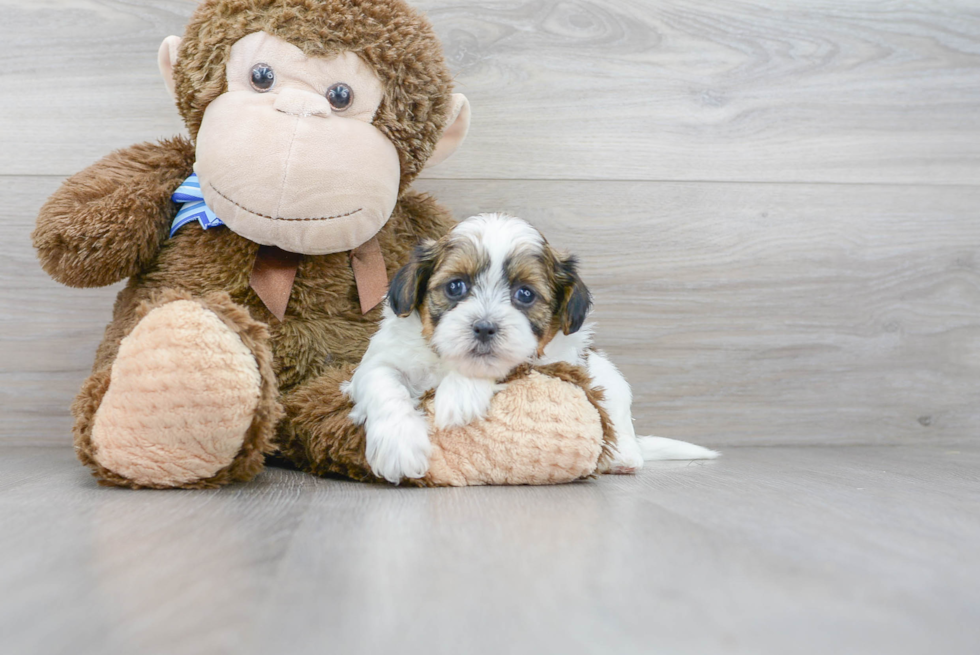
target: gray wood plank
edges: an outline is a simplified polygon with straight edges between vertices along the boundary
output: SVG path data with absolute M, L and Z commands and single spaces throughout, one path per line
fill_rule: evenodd
M 976 189 L 873 186 L 570 182 L 425 182 L 420 185 L 448 203 L 460 218 L 481 211 L 508 210 L 532 221 L 555 243 L 581 255 L 585 279 L 595 292 L 598 340 L 635 386 L 637 430 L 710 443 L 866 443 L 944 439 L 977 439 L 980 422 L 980 274 L 978 258 L 980 196 Z
M 128 2 L 113 0 L 0 0 L 5 20 L 0 25 L 0 56 L 8 62 L 4 76 L 6 88 L 18 90 L 0 95 L 0 174 L 72 174 L 113 150 L 141 141 L 170 136 L 184 129 L 157 70 L 156 53 L 162 39 L 172 33 L 183 34 L 183 26 L 197 4 L 194 0 L 163 0 Z
M 509 210 L 538 224 L 553 243 L 579 253 L 585 278 L 596 296 L 599 341 L 634 384 L 637 430 L 716 445 L 767 443 L 859 443 L 976 440 L 980 422 L 980 277 L 978 255 L 980 190 L 973 188 L 759 184 L 455 181 L 428 180 L 418 185 L 446 202 L 460 218 L 484 210 Z M 95 347 L 110 316 L 115 289 L 70 290 L 49 281 L 36 263 L 27 238 L 37 208 L 58 182 L 48 178 L 0 178 L 0 285 L 0 404 L 5 408 L 0 437 L 6 443 L 65 442 L 69 433 L 68 405 L 90 367 Z
M 460 90 L 470 95 L 475 113 L 471 134 L 461 153 L 430 174 L 439 178 L 800 181 L 976 184 L 980 170 L 980 13 L 973 1 L 900 3 L 884 1 L 795 0 L 774 5 L 761 0 L 695 4 L 678 0 L 593 0 L 577 2 L 489 0 L 478 4 L 435 1 L 416 3 L 429 13 L 444 44 Z M 6 88 L 18 90 L 0 97 L 0 174 L 70 174 L 114 148 L 179 132 L 181 125 L 156 73 L 155 52 L 166 35 L 181 32 L 194 3 L 187 0 L 51 0 L 45 3 L 2 0 L 5 19 L 0 26 L 0 47 Z
M 414 490 L 321 480 L 293 472 L 269 470 L 252 483 L 212 492 L 140 492 L 97 488 L 66 448 L 0 448 L 0 477 L 21 470 L 37 475 L 0 492 L 0 587 L 0 628 L 6 651 L 17 653 L 320 653 L 625 653 L 921 653 L 972 654 L 980 637 L 980 515 L 980 451 L 975 444 L 954 450 L 932 447 L 728 448 L 721 460 L 705 463 L 660 463 L 633 477 L 614 477 L 559 487 Z M 38 629 L 38 616 L 57 629 Z
M 230 489 L 221 495 L 207 492 L 176 492 L 153 495 L 99 488 L 66 448 L 25 448 L 3 450 L 3 459 L 29 467 L 39 454 L 62 464 L 59 470 L 4 490 L 0 500 L 4 529 L 0 535 L 0 551 L 10 556 L 0 574 L 5 600 L 0 608 L 0 626 L 5 652 L 23 654 L 136 652 L 229 653 L 276 578 L 274 563 L 290 545 L 290 537 L 307 504 L 302 489 L 317 480 L 273 469 L 245 488 Z

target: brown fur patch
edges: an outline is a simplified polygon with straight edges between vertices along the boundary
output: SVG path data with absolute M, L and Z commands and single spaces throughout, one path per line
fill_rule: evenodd
M 406 317 L 418 309 L 424 297 L 435 261 L 436 242 L 428 240 L 416 247 L 409 262 L 397 271 L 391 280 L 387 294 L 389 305 L 394 313 L 402 317 Z
M 522 308 L 539 340 L 538 354 L 542 355 L 546 347 L 560 331 L 567 334 L 577 331 L 581 326 L 591 307 L 591 294 L 577 274 L 577 261 L 573 256 L 559 252 L 543 240 L 543 246 L 540 251 L 515 252 L 507 261 L 506 270 L 512 294 L 522 286 L 527 286 L 535 292 L 538 298 L 529 308 Z
M 367 314 L 361 313 L 352 271 L 347 253 L 303 257 L 299 265 L 284 322 L 276 321 L 249 285 L 249 276 L 258 246 L 222 226 L 205 231 L 190 223 L 164 243 L 152 267 L 133 277 L 117 299 L 113 320 L 97 353 L 94 371 L 111 364 L 121 339 L 129 332 L 137 319 L 135 312 L 137 306 L 164 289 L 178 289 L 198 298 L 214 292 L 225 291 L 257 320 L 266 323 L 274 358 L 274 368 L 281 391 L 285 392 L 332 367 L 360 361 L 380 316 L 380 306 Z M 441 236 L 452 224 L 451 215 L 427 196 L 408 192 L 398 203 L 392 217 L 378 235 L 389 278 L 409 258 L 413 245 L 423 239 Z
M 422 334 L 425 339 L 430 342 L 434 335 L 437 324 L 437 319 L 434 319 L 431 313 L 428 303 L 426 303 L 418 309 L 422 327 Z
M 576 256 L 561 253 L 549 247 L 546 251 L 549 270 L 553 276 L 552 281 L 554 292 L 552 305 L 556 323 L 555 334 L 559 328 L 566 335 L 578 331 L 584 322 L 592 306 L 592 294 L 578 275 L 578 262 Z
M 507 259 L 505 266 L 513 301 L 513 293 L 521 287 L 526 286 L 536 294 L 536 301 L 526 308 L 514 303 L 526 315 L 539 342 L 539 355 L 554 335 L 554 298 L 556 287 L 554 268 L 550 264 L 551 258 L 549 258 L 550 247 L 546 243 L 543 250 L 538 252 L 520 252 Z
M 456 299 L 450 298 L 445 291 L 446 285 L 451 281 L 460 279 L 471 288 L 476 278 L 490 265 L 489 258 L 470 239 L 460 239 L 451 234 L 439 241 L 434 247 L 434 255 L 433 268 L 420 311 L 423 327 L 423 335 L 429 340 L 441 318 L 468 295 Z

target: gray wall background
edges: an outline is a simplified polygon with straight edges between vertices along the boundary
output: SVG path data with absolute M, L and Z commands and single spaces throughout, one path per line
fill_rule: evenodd
M 579 253 L 596 299 L 600 342 L 635 385 L 637 431 L 725 446 L 752 444 L 866 444 L 974 441 L 980 425 L 980 8 L 977 2 L 812 0 L 726 2 L 496 0 L 477 3 L 418 2 L 436 25 L 458 84 L 474 106 L 471 132 L 460 153 L 418 182 L 461 216 L 504 209 L 533 221 L 555 243 Z M 62 289 L 40 270 L 28 240 L 37 210 L 63 179 L 116 148 L 181 132 L 183 128 L 156 71 L 156 49 L 164 36 L 182 33 L 193 0 L 0 0 L 0 407 L 0 443 L 69 444 L 69 405 L 91 362 L 118 288 L 83 290 Z

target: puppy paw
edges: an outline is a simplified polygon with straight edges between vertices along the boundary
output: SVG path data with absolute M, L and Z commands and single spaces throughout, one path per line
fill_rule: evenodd
M 609 465 L 608 473 L 620 475 L 629 475 L 634 474 L 639 470 L 643 468 L 644 462 L 644 457 L 640 447 L 635 437 L 631 436 L 627 438 L 620 438 L 615 447 L 615 453 L 613 458 Z
M 427 423 L 422 415 L 415 414 L 398 418 L 393 417 L 378 421 L 368 421 L 366 432 L 366 457 L 374 474 L 396 484 L 404 478 L 421 478 L 427 473 L 432 446 L 429 439 Z
M 643 456 L 624 455 L 618 452 L 610 464 L 610 473 L 620 475 L 631 475 L 636 473 L 643 468 L 644 462 Z
M 489 409 L 494 395 L 501 387 L 490 380 L 479 378 L 469 378 L 456 373 L 449 373 L 435 390 L 434 405 L 435 425 L 440 428 L 462 426 L 485 417 Z

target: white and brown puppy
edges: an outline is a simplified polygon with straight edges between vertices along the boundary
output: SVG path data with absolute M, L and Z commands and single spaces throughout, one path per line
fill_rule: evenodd
M 435 388 L 434 409 L 436 427 L 462 425 L 485 416 L 494 394 L 503 387 L 497 383 L 519 364 L 530 362 L 542 364 L 563 361 L 588 367 L 594 385 L 605 389 L 605 406 L 617 434 L 617 453 L 612 472 L 628 473 L 642 467 L 644 459 L 692 459 L 716 457 L 717 453 L 691 444 L 662 438 L 635 436 L 630 408 L 632 399 L 629 384 L 604 354 L 591 348 L 592 326 L 582 327 L 591 308 L 591 295 L 577 274 L 575 258 L 556 252 L 536 229 L 521 219 L 499 214 L 484 214 L 462 221 L 443 239 L 419 246 L 412 259 L 392 280 L 382 322 L 356 372 L 343 389 L 354 405 L 350 419 L 365 426 L 367 458 L 375 474 L 392 482 L 425 476 L 430 452 L 429 427 L 418 402 L 425 391 Z

